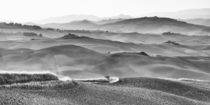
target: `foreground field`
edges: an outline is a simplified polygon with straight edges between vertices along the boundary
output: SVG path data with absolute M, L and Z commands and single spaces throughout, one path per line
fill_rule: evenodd
M 209 89 L 210 84 L 208 82 L 200 81 L 200 82 L 193 80 L 172 80 L 149 78 L 124 78 L 115 83 L 107 83 L 101 82 L 95 83 L 84 81 L 78 81 L 74 82 L 70 81 L 63 82 L 59 81 L 37 82 L 26 83 L 9 85 L 1 85 L 0 94 L 0 104 L 3 105 L 100 105 L 160 105 L 210 105 L 210 87 Z

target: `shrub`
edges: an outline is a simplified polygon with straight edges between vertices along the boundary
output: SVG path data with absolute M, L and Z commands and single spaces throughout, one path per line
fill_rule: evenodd
M 17 83 L 23 83 L 35 81 L 47 81 L 54 80 L 58 80 L 58 77 L 54 75 L 50 74 L 0 74 L 0 85 L 8 84 Z
M 161 34 L 164 35 L 181 35 L 183 34 L 171 32 L 165 32 Z

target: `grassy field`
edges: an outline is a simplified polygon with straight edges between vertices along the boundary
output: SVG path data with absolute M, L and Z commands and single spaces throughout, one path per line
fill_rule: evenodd
M 210 87 L 209 89 L 210 84 L 206 82 L 185 81 L 171 80 L 152 78 L 123 78 L 117 82 L 112 84 L 104 82 L 100 82 L 96 83 L 80 81 L 65 81 L 67 82 L 59 81 L 44 81 L 40 82 L 18 83 L 10 85 L 1 85 L 0 90 L 0 105 L 209 105 L 210 103 Z

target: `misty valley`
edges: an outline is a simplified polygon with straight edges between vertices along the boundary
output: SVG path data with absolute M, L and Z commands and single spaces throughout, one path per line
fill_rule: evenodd
M 206 19 L 193 19 L 189 20 L 155 16 L 147 17 L 131 17 L 127 16 L 121 17 L 97 19 L 92 16 L 80 18 L 77 16 L 73 20 L 63 23 L 57 22 L 68 18 L 64 17 L 54 18 L 42 24 L 34 23 L 26 23 L 0 22 L 0 105 L 210 105 L 210 28 Z M 69 19 L 74 16 L 69 16 Z

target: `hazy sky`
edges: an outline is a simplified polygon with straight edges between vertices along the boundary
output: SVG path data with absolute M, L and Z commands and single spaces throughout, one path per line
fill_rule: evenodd
M 23 22 L 39 20 L 49 17 L 61 16 L 65 15 L 76 14 L 89 14 L 103 17 L 104 16 L 108 17 L 121 14 L 125 14 L 133 16 L 141 16 L 144 14 L 154 12 L 161 12 L 176 11 L 185 9 L 202 8 L 209 8 L 210 6 L 210 0 L 0 0 L 0 20 L 6 21 L 5 20 L 20 22 Z

